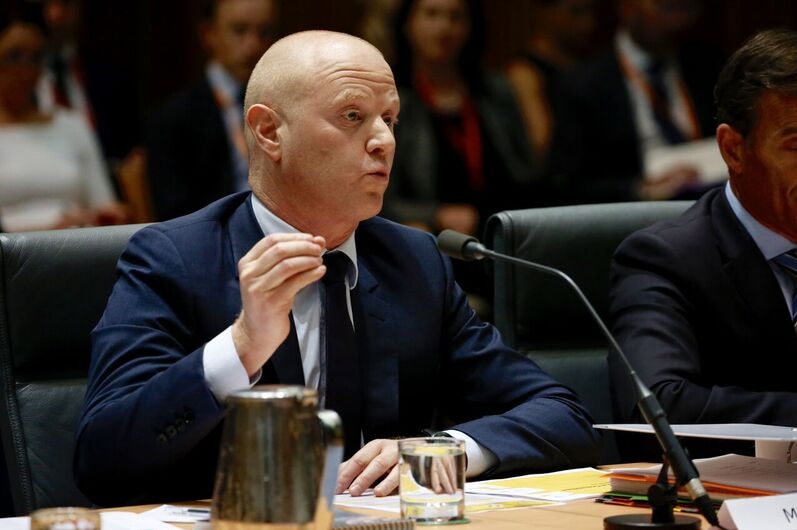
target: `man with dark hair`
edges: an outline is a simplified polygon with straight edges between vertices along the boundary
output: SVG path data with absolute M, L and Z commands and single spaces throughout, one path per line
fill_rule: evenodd
M 729 184 L 708 193 L 680 217 L 653 225 L 630 236 L 619 246 L 612 263 L 610 308 L 615 335 L 643 380 L 652 388 L 673 423 L 752 423 L 797 426 L 797 337 L 795 330 L 797 275 L 797 64 L 797 33 L 789 30 L 772 30 L 755 35 L 732 56 L 720 75 L 714 92 L 720 123 L 716 130 L 717 143 L 728 169 Z M 610 357 L 615 405 L 621 421 L 641 421 L 625 367 L 614 354 Z M 727 451 L 724 445 L 712 444 L 707 453 Z
M 247 189 L 247 155 L 241 116 L 244 88 L 257 61 L 276 38 L 277 2 L 273 0 L 209 0 L 204 3 L 201 30 L 202 41 L 209 54 L 209 61 L 202 78 L 194 85 L 168 102 L 151 120 L 147 142 L 148 172 L 154 212 L 159 221 L 186 214 L 230 193 Z

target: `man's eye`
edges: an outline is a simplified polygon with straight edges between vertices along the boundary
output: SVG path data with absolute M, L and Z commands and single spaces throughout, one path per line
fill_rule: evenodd
M 360 113 L 357 111 L 349 111 L 344 114 L 345 119 L 349 121 L 358 121 L 360 117 Z
M 389 129 L 393 129 L 398 122 L 398 119 L 388 116 L 387 116 L 383 118 L 384 122 L 391 128 Z

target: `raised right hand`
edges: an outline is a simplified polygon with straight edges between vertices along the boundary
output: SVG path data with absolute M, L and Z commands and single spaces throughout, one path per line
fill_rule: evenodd
M 271 234 L 258 242 L 238 263 L 242 311 L 232 326 L 232 337 L 237 352 L 249 376 L 256 374 L 288 335 L 290 331 L 289 316 L 295 295 L 299 290 L 322 277 L 326 270 L 321 257 L 325 247 L 324 237 L 307 234 Z

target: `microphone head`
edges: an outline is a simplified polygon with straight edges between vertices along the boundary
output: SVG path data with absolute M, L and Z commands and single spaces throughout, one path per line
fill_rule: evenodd
M 453 230 L 447 229 L 441 232 L 437 238 L 437 246 L 440 251 L 454 258 L 467 261 L 472 261 L 478 257 L 474 252 L 474 247 L 478 248 L 479 242 L 477 238 Z

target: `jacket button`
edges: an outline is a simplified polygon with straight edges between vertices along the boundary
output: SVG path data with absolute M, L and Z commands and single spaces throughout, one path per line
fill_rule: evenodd
M 165 428 L 165 432 L 168 437 L 169 438 L 173 438 L 177 435 L 177 431 L 175 427 L 172 425 L 170 425 Z
M 168 440 L 167 436 L 163 433 L 159 433 L 156 438 L 156 441 L 161 444 L 165 444 Z

